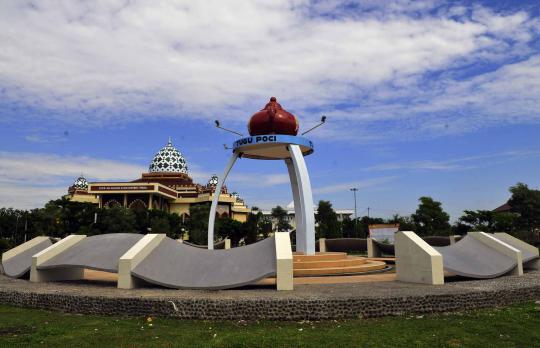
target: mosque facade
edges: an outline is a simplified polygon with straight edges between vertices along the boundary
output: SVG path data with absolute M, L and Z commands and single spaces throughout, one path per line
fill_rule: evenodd
M 125 182 L 89 182 L 81 175 L 68 190 L 67 198 L 74 201 L 91 203 L 96 204 L 101 208 L 120 206 L 132 209 L 157 209 L 187 217 L 190 215 L 190 207 L 194 205 L 210 204 L 215 194 L 218 179 L 216 175 L 212 176 L 205 185 L 195 183 L 189 175 L 187 162 L 179 150 L 170 142 L 155 155 L 149 166 L 149 171 L 136 180 Z M 221 218 L 228 217 L 241 222 L 246 222 L 250 210 L 236 192 L 229 193 L 227 187 L 223 187 L 219 193 L 219 198 L 216 216 Z

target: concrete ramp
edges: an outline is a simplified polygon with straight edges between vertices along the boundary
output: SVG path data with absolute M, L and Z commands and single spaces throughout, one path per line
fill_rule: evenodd
M 224 250 L 207 250 L 185 245 L 167 237 L 162 240 L 155 248 L 131 270 L 132 276 L 154 284 L 177 289 L 223 289 L 237 287 L 254 283 L 266 277 L 276 275 L 277 271 L 276 256 L 276 245 L 275 236 L 247 246 Z
M 527 243 L 506 233 L 495 233 L 491 236 L 521 251 L 522 255 L 523 263 L 529 263 L 532 261 L 539 259 L 539 249 L 535 246 Z
M 124 233 L 97 235 L 84 238 L 79 242 L 55 256 L 40 264 L 37 269 L 41 270 L 59 268 L 85 268 L 117 273 L 118 269 L 118 261 L 120 257 L 141 239 L 144 236 L 140 234 Z
M 5 274 L 10 277 L 17 278 L 24 276 L 28 271 L 29 273 L 32 263 L 32 256 L 37 253 L 47 248 L 53 244 L 49 237 L 37 237 L 12 249 L 5 252 L 2 256 L 2 267 Z
M 515 259 L 495 249 L 475 238 L 467 235 L 457 243 L 446 247 L 434 247 L 443 257 L 443 264 L 444 270 L 453 274 L 471 278 L 492 278 L 500 276 L 513 270 L 517 265 Z

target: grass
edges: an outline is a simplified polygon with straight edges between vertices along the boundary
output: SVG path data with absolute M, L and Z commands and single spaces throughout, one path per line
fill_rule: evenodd
M 397 317 L 380 319 L 309 322 L 231 321 L 195 321 L 155 318 L 127 318 L 65 314 L 56 312 L 0 306 L 0 347 L 151 347 L 362 347 L 540 347 L 540 304 L 528 303 L 500 309 L 480 310 L 471 312 L 437 315 Z

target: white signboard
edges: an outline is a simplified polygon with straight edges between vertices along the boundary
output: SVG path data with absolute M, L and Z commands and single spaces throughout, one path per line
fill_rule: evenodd
M 399 224 L 379 224 L 377 225 L 369 225 L 369 233 L 371 238 L 377 241 L 382 242 L 386 242 L 390 244 L 394 244 L 394 237 L 395 233 L 399 231 Z

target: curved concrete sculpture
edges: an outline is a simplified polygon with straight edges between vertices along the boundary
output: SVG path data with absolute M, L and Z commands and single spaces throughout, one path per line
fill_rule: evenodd
M 523 263 L 523 267 L 529 269 L 540 270 L 540 253 L 538 248 L 506 233 L 494 233 L 493 237 L 513 247 L 518 250 L 522 253 Z
M 513 270 L 517 265 L 515 259 L 495 249 L 473 237 L 467 235 L 455 244 L 444 247 L 434 247 L 443 257 L 443 264 L 444 270 L 453 274 L 473 278 L 492 278 L 500 276 Z
M 523 263 L 528 263 L 532 261 L 540 259 L 539 250 L 536 246 L 531 245 L 516 238 L 506 233 L 494 233 L 493 237 L 503 242 L 508 244 L 522 252 Z
M 276 276 L 276 286 L 278 290 L 293 290 L 293 259 L 289 233 L 277 233 L 272 237 L 248 246 L 231 249 L 215 250 L 202 249 L 187 245 L 166 237 L 165 234 L 139 234 L 121 233 L 91 236 L 79 235 L 71 235 L 53 244 L 49 238 L 43 237 L 36 238 L 3 254 L 2 262 L 7 274 L 13 277 L 21 276 L 30 270 L 30 282 L 40 282 L 84 279 L 84 269 L 92 269 L 109 272 L 118 273 L 118 287 L 126 289 L 137 287 L 143 281 L 173 288 L 222 289 L 236 287 L 257 282 L 261 279 L 270 276 Z
M 137 264 L 131 272 L 132 276 L 143 280 L 147 282 L 171 288 L 184 289 L 223 289 L 237 287 L 254 283 L 266 277 L 276 275 L 277 270 L 276 257 L 276 239 L 272 237 L 247 246 L 225 250 L 212 250 L 196 248 L 185 245 L 169 238 L 165 238 L 142 260 Z
M 37 237 L 6 252 L 2 255 L 2 267 L 5 274 L 10 277 L 18 278 L 24 276 L 28 271 L 29 273 L 32 263 L 32 256 L 37 253 L 47 248 L 53 244 L 49 237 Z
M 140 234 L 122 233 L 115 233 L 113 234 L 108 234 L 91 236 L 83 239 L 71 247 L 42 263 L 36 268 L 39 270 L 74 267 L 75 268 L 84 268 L 116 273 L 118 270 L 118 259 L 144 236 Z
M 432 284 L 444 284 L 443 272 L 471 278 L 494 278 L 505 274 L 516 275 L 522 275 L 524 259 L 522 251 L 508 243 L 503 237 L 496 238 L 492 235 L 482 232 L 470 232 L 457 243 L 444 247 L 434 247 L 429 245 L 412 231 L 396 233 L 396 249 L 397 279 L 407 281 Z M 513 243 L 534 254 L 533 247 L 519 240 L 514 238 Z M 526 255 L 527 260 L 535 260 Z

